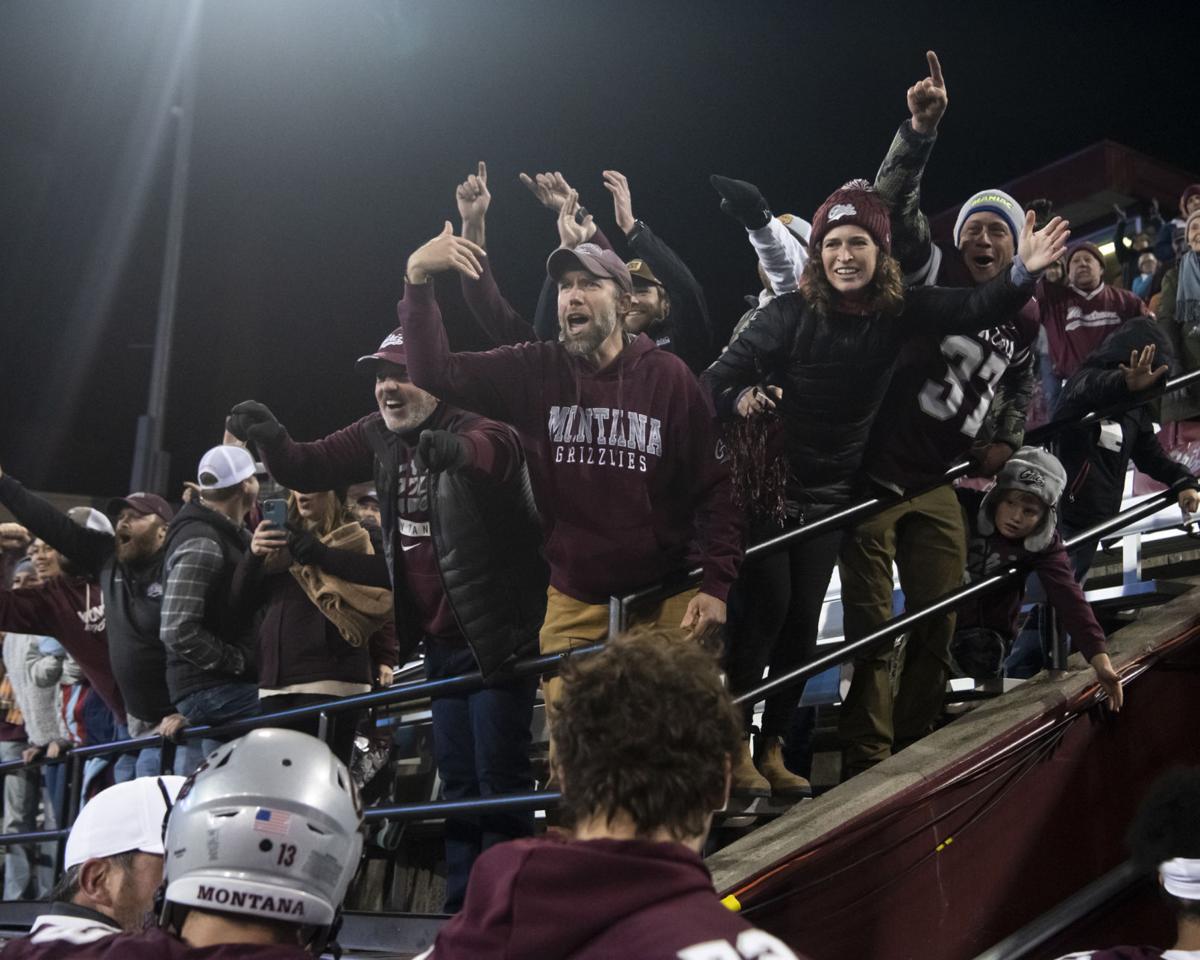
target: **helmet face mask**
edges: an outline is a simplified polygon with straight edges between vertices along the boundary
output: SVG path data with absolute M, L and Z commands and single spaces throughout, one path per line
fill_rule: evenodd
M 162 926 L 172 927 L 178 908 L 200 908 L 325 931 L 335 926 L 342 900 L 358 865 L 362 846 L 361 803 L 349 772 L 322 741 L 297 731 L 261 728 L 216 749 L 185 784 L 166 824 Z

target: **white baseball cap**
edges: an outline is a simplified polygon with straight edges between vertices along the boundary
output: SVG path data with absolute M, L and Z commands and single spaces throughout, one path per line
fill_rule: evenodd
M 186 779 L 180 776 L 140 777 L 111 786 L 94 796 L 81 810 L 72 827 L 66 843 L 64 867 L 69 868 L 90 859 L 105 858 L 132 851 L 163 855 L 164 822 Z
M 78 525 L 87 529 L 113 535 L 114 531 L 112 524 L 108 517 L 100 511 L 86 506 L 72 507 L 68 512 L 68 517 Z
M 202 490 L 217 490 L 231 487 L 255 474 L 256 468 L 253 458 L 245 448 L 231 445 L 219 445 L 208 450 L 201 459 L 197 471 L 198 486 Z

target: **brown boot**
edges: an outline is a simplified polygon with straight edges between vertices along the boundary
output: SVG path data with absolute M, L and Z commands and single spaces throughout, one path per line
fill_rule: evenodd
M 765 798 L 771 794 L 771 785 L 759 772 L 755 767 L 747 739 L 742 739 L 739 753 L 733 758 L 731 795 L 740 798 Z
M 772 795 L 778 798 L 791 800 L 812 797 L 812 788 L 808 780 L 791 772 L 784 764 L 782 753 L 782 740 L 777 737 L 767 737 L 762 744 L 757 767 L 770 786 Z

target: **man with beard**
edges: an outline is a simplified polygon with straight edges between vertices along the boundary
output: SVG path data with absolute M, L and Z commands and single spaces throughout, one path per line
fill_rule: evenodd
M 92 798 L 77 816 L 66 842 L 62 875 L 58 878 L 46 909 L 35 919 L 28 937 L 13 942 L 18 945 L 4 950 L 5 955 L 49 951 L 51 944 L 60 944 L 67 951 L 118 933 L 140 931 L 153 907 L 155 895 L 163 880 L 163 824 L 185 781 L 180 776 L 142 777 L 109 787 Z
M 1079 242 L 1070 249 L 1067 256 L 1067 281 L 1066 285 L 1039 284 L 1036 295 L 1042 324 L 1046 329 L 1053 374 L 1061 381 L 1073 376 L 1088 356 L 1118 327 L 1130 318 L 1147 315 L 1146 304 L 1132 292 L 1112 287 L 1104 282 L 1104 257 L 1096 245 L 1089 242 Z
M 117 736 L 123 739 L 155 732 L 171 736 L 183 724 L 167 693 L 165 652 L 159 637 L 163 582 L 162 571 L 164 539 L 174 513 L 164 499 L 152 493 L 136 492 L 109 502 L 105 511 L 113 525 L 112 532 L 81 527 L 0 470 L 0 501 L 30 530 L 69 559 L 81 572 L 98 581 L 103 595 L 112 670 L 127 710 L 127 726 L 118 724 Z M 143 749 L 136 757 L 122 755 L 114 770 L 117 780 L 158 774 L 161 751 L 156 747 Z
M 230 424 L 237 435 L 253 441 L 274 477 L 300 493 L 345 486 L 374 474 L 403 662 L 419 642 L 424 644 L 426 677 L 433 681 L 478 669 L 489 679 L 506 661 L 533 650 L 545 608 L 546 573 L 539 553 L 540 531 L 520 444 L 509 427 L 458 409 L 413 385 L 408 374 L 403 332 L 398 329 L 356 365 L 373 376 L 378 411 L 314 443 L 296 443 L 264 405 L 250 400 L 234 406 Z M 529 753 L 536 678 L 494 680 L 481 690 L 435 695 L 432 700 L 434 755 L 446 799 L 459 800 L 520 792 L 533 786 Z M 532 834 L 533 813 L 500 813 L 474 817 L 447 817 L 445 833 L 447 868 L 446 912 L 460 908 L 471 866 L 481 852 L 499 841 Z
M 632 303 L 633 287 L 628 267 L 612 252 L 587 242 L 553 251 L 547 263 L 547 274 L 556 282 L 560 340 L 503 347 L 480 353 L 450 353 L 431 281 L 432 274 L 452 268 L 477 278 L 485 252 L 467 239 L 453 236 L 448 221 L 442 233 L 410 255 L 399 315 L 407 338 L 409 371 L 417 385 L 514 426 L 525 448 L 545 531 L 550 578 L 546 616 L 540 635 L 542 652 L 554 652 L 605 639 L 608 631 L 608 598 L 672 578 L 698 561 L 704 570 L 702 584 L 635 613 L 635 618 L 703 638 L 726 621 L 726 597 L 741 560 L 741 524 L 730 495 L 729 472 L 716 434 L 712 401 L 680 359 L 658 348 L 646 334 L 631 336 L 621 324 Z M 560 210 L 560 222 L 574 222 L 579 200 L 572 190 Z M 555 678 L 545 688 L 548 701 L 554 701 L 559 686 Z

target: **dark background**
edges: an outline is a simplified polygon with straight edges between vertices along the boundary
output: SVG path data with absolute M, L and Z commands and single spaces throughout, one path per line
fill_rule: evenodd
M 1195 99 L 1200 17 L 1195 4 L 602 2 L 343 0 L 207 0 L 200 39 L 197 105 L 167 424 L 174 494 L 205 448 L 219 441 L 224 412 L 249 396 L 267 402 L 298 439 L 320 436 L 373 409 L 370 383 L 354 374 L 351 363 L 392 329 L 407 254 L 456 215 L 453 188 L 485 158 L 490 174 L 489 250 L 501 285 L 516 307 L 531 316 L 546 255 L 557 241 L 552 218 L 516 181 L 518 171 L 562 170 L 611 237 L 617 233 L 599 171 L 614 166 L 630 178 L 635 212 L 674 245 L 704 283 L 716 325 L 727 331 L 756 287 L 753 255 L 740 227 L 720 213 L 706 176 L 715 171 L 756 181 L 777 210 L 810 214 L 830 191 L 852 176 L 871 177 L 906 111 L 904 89 L 924 75 L 927 46 L 941 54 L 951 102 L 926 179 L 924 207 L 932 213 L 1106 137 L 1187 169 L 1200 169 L 1200 136 Z M 145 407 L 166 220 L 171 138 L 161 121 L 166 69 L 186 4 L 177 0 L 4 0 L 0 16 L 0 465 L 35 488 L 105 495 L 127 490 L 137 417 Z M 448 277 L 439 287 L 454 347 L 483 343 Z

